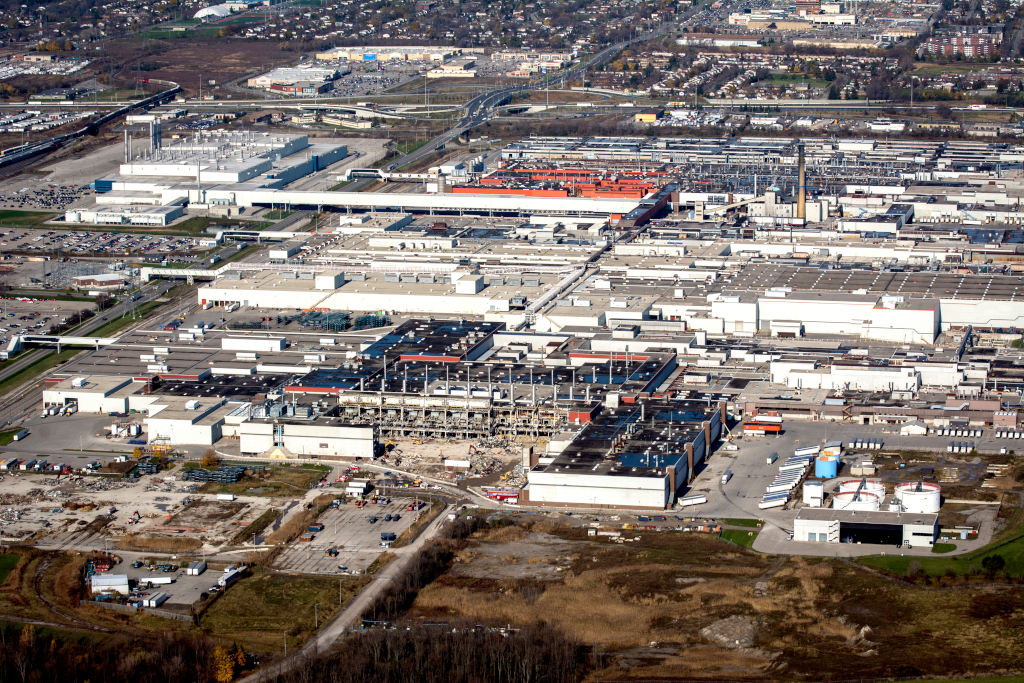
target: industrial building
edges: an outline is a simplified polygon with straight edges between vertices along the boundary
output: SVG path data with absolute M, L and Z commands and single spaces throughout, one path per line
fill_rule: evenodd
M 938 536 L 938 514 L 843 510 L 805 507 L 799 510 L 794 521 L 794 541 L 829 543 L 864 543 L 903 546 L 932 546 Z
M 323 66 L 315 64 L 308 64 L 297 67 L 286 67 L 278 68 L 258 76 L 248 79 L 247 83 L 248 87 L 266 89 L 270 89 L 275 85 L 291 85 L 302 82 L 313 84 L 329 84 L 333 81 L 351 72 L 350 66 Z
M 584 423 L 582 430 L 570 432 L 570 437 L 552 439 L 553 448 L 528 471 L 528 486 L 519 497 L 520 503 L 599 508 L 668 508 L 675 505 L 679 491 L 690 481 L 695 471 L 706 459 L 723 431 L 725 403 L 711 405 L 699 401 L 641 402 L 637 405 L 617 404 L 620 397 L 612 395 L 605 405 L 612 407 Z
M 417 61 L 442 62 L 450 57 L 462 54 L 467 51 L 462 48 L 435 46 L 416 46 L 402 47 L 385 47 L 335 48 L 329 51 L 316 54 L 316 59 L 322 61 L 332 61 L 345 60 L 353 62 L 394 61 Z

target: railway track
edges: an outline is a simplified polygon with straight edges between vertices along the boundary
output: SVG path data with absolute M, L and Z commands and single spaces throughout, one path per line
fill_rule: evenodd
M 53 564 L 55 558 L 48 557 L 41 560 L 36 568 L 33 580 L 33 588 L 37 596 L 50 612 L 80 628 L 106 633 L 115 633 L 112 629 L 101 627 L 68 614 L 55 606 L 43 593 L 41 589 L 42 578 L 47 569 Z

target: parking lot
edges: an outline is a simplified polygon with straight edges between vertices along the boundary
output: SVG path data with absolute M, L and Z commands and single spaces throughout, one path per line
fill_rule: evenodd
M 386 549 L 380 546 L 382 532 L 392 532 L 398 537 L 411 526 L 416 519 L 417 513 L 408 511 L 407 506 L 413 499 L 395 498 L 387 505 L 368 505 L 360 509 L 351 504 L 329 509 L 322 514 L 317 521 L 325 526 L 324 531 L 316 532 L 312 541 L 295 541 L 285 550 L 274 564 L 275 569 L 296 571 L 306 573 L 361 573 Z M 398 521 L 384 521 L 388 514 L 401 516 Z M 339 553 L 334 558 L 326 553 L 335 548 Z M 374 524 L 368 521 L 373 517 L 378 518 Z
M 201 600 L 201 593 L 209 592 L 211 587 L 216 586 L 222 571 L 208 569 L 199 576 L 187 576 L 185 570 L 176 566 L 172 572 L 166 572 L 157 568 L 150 570 L 147 566 L 133 567 L 133 561 L 126 558 L 123 562 L 113 567 L 110 574 L 126 574 L 130 582 L 135 581 L 139 592 L 152 596 L 160 592 L 168 594 L 168 600 L 160 607 L 169 608 L 176 606 L 189 606 Z M 152 579 L 171 578 L 173 582 L 169 584 L 160 584 L 147 587 L 147 582 Z M 160 563 L 169 565 L 178 564 L 173 559 Z

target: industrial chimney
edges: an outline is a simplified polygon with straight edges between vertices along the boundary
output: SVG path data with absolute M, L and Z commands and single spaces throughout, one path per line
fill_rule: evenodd
M 806 217 L 805 203 L 806 201 L 806 182 L 805 159 L 805 150 L 803 142 L 798 145 L 798 186 L 797 209 L 797 217 L 805 221 Z

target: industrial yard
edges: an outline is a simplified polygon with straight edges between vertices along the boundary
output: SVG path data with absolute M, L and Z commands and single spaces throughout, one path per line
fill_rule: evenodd
M 238 643 L 234 675 L 299 652 L 442 626 L 449 630 L 549 628 L 591 651 L 585 672 L 598 679 L 842 680 L 1015 670 L 1016 597 L 1022 569 L 1022 342 L 1019 144 L 980 140 L 812 135 L 600 135 L 465 139 L 401 166 L 384 139 L 325 138 L 257 116 L 242 125 L 176 127 L 159 107 L 133 117 L 116 143 L 49 166 L 46 174 L 0 187 L 19 212 L 6 241 L 0 449 L 0 560 L 0 617 L 110 635 L 161 631 Z M 250 88 L 307 87 L 289 66 Z M 479 117 L 530 116 L 534 100 L 519 111 L 482 109 Z M 445 79 L 477 67 L 441 58 Z M 361 104 L 362 114 L 404 115 Z M 927 632 L 933 645 L 907 656 Z

